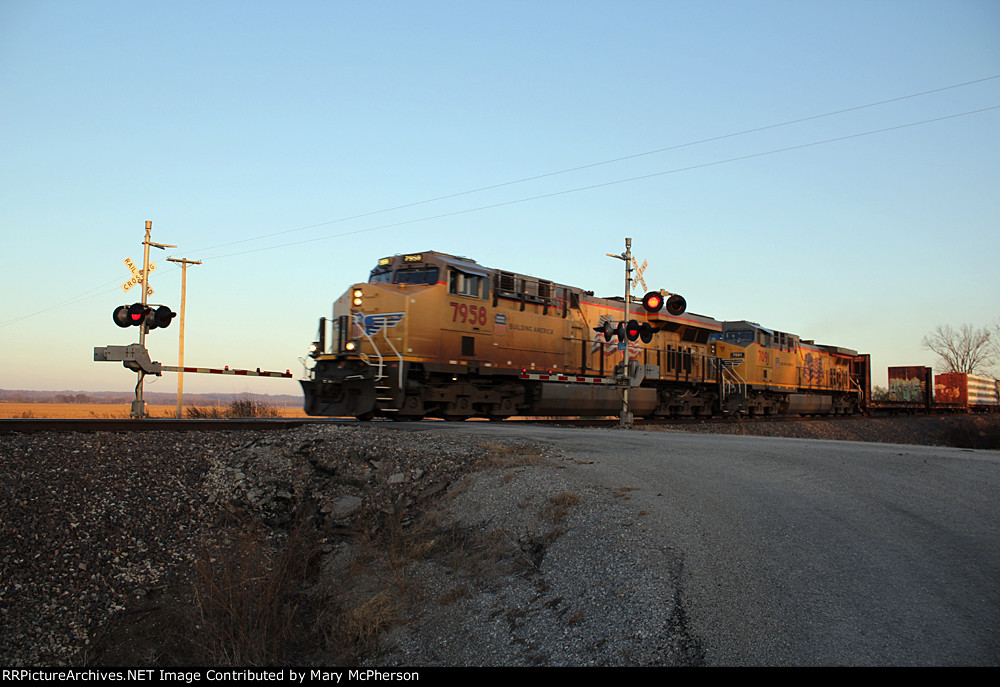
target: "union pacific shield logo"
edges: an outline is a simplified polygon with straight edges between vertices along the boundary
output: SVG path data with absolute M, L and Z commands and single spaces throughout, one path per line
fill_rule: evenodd
M 362 332 L 370 337 L 374 336 L 385 328 L 394 327 L 398 325 L 406 314 L 402 312 L 392 313 L 378 313 L 366 315 L 362 312 L 358 312 L 354 314 L 354 323 L 356 337 L 360 337 Z

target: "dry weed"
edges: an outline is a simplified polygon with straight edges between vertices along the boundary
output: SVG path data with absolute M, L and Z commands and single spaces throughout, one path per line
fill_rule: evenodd
M 356 649 L 369 650 L 376 648 L 379 637 L 397 622 L 399 609 L 397 604 L 388 592 L 383 591 L 373 596 L 363 603 L 345 613 L 343 619 L 343 626 L 344 638 L 348 644 Z
M 191 406 L 187 409 L 186 414 L 189 419 L 226 419 L 249 418 L 273 418 L 280 417 L 280 413 L 274 407 L 250 397 L 237 397 L 232 400 L 226 408 L 216 407 L 203 408 Z
M 539 465 L 549 462 L 538 449 L 520 446 L 514 446 L 492 442 L 480 444 L 480 455 L 477 465 L 480 469 L 491 468 L 506 468 Z
M 553 523 L 557 524 L 563 522 L 571 509 L 581 502 L 580 496 L 570 492 L 562 492 L 551 497 L 545 506 L 544 511 Z
M 300 589 L 305 580 L 315 547 L 309 527 L 303 524 L 297 525 L 280 545 L 270 541 L 264 528 L 258 523 L 245 523 L 235 535 L 235 540 L 217 551 L 206 549 L 197 558 L 193 567 L 193 606 L 188 639 L 199 654 L 212 665 L 257 666 L 271 665 L 289 654 L 302 626 L 298 621 Z
M 951 422 L 941 433 L 941 439 L 946 445 L 963 448 L 986 449 L 1000 449 L 1000 418 L 993 416 L 987 417 L 964 417 Z

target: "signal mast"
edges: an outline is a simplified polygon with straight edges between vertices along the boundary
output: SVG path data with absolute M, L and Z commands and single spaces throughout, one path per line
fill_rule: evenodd
M 624 343 L 623 367 L 621 376 L 617 380 L 622 389 L 623 406 L 620 415 L 620 428 L 633 428 L 633 415 L 630 411 L 628 400 L 630 380 L 629 373 L 629 357 L 630 357 L 628 340 L 627 337 Z M 633 259 L 631 253 L 631 238 L 627 237 L 625 241 L 625 251 L 622 255 L 609 254 L 605 255 L 624 261 L 625 267 L 625 289 L 623 326 L 627 326 L 630 319 L 630 306 L 632 282 L 632 271 Z M 637 277 L 641 280 L 641 271 Z

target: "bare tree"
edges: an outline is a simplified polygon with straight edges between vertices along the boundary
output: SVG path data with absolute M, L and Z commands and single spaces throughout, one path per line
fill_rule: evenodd
M 991 333 L 991 356 L 994 364 L 1000 363 L 1000 317 L 993 322 Z M 994 375 L 1000 377 L 999 373 Z
M 940 369 L 944 372 L 961 372 L 973 374 L 983 373 L 985 367 L 992 364 L 996 355 L 996 348 L 991 339 L 993 334 L 989 328 L 975 328 L 971 325 L 965 323 L 957 331 L 949 325 L 939 325 L 928 335 L 924 337 L 922 344 L 940 357 L 941 361 Z

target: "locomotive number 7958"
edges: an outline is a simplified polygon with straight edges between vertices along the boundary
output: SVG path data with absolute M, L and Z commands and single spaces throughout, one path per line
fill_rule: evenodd
M 470 305 L 463 303 L 449 302 L 453 309 L 453 322 L 460 322 L 475 325 L 485 325 L 487 322 L 487 309 L 483 306 Z

